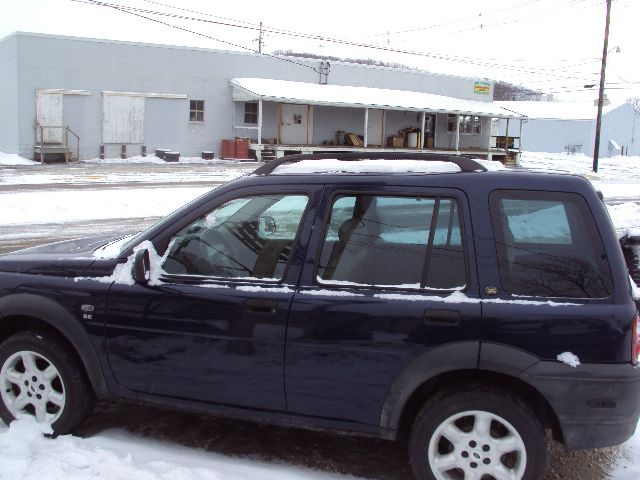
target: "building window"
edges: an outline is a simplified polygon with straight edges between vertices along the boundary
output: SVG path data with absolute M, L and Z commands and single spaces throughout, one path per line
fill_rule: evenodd
M 189 120 L 191 121 L 204 122 L 204 100 L 190 100 L 190 113 Z
M 460 134 L 480 135 L 481 131 L 481 122 L 479 116 L 469 115 L 459 115 L 460 130 Z M 447 131 L 450 133 L 456 133 L 456 115 L 449 114 L 447 118 Z
M 244 124 L 258 124 L 258 104 L 254 102 L 246 103 L 245 102 Z
M 293 124 L 297 125 L 301 125 L 302 123 L 302 115 L 300 114 L 294 114 L 293 117 Z

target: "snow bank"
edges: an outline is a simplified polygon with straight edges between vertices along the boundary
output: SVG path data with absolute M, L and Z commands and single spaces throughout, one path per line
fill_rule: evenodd
M 39 163 L 19 156 L 16 154 L 10 154 L 0 151 L 0 165 L 14 166 L 21 165 L 38 165 Z
M 633 233 L 640 225 L 640 203 L 627 202 L 617 205 L 611 205 L 607 207 L 616 231 L 618 231 L 620 236 L 624 235 L 626 233 L 631 229 Z
M 636 156 L 631 156 L 599 157 L 598 172 L 596 175 L 592 170 L 593 164 L 593 158 L 583 153 L 572 154 L 564 153 L 533 152 L 523 151 L 520 160 L 520 165 L 526 168 L 553 171 L 564 171 L 576 174 L 587 175 L 592 178 L 610 178 L 613 176 L 620 176 L 627 172 L 635 169 L 637 174 L 640 167 L 640 157 Z
M 623 444 L 624 454 L 618 457 L 617 461 L 612 470 L 608 472 L 607 478 L 618 480 L 637 480 L 640 476 L 640 425 L 636 427 L 636 432 L 627 442 Z
M 557 360 L 571 367 L 575 368 L 580 365 L 580 362 L 578 357 L 574 354 L 570 352 L 565 352 L 563 353 L 562 353 L 557 356 Z
M 85 439 L 69 435 L 53 439 L 43 436 L 42 426 L 28 417 L 14 422 L 8 428 L 0 425 L 0 451 L 2 455 L 2 468 L 0 478 L 11 480 L 188 480 L 322 480 L 355 478 L 312 471 L 284 464 L 271 464 L 254 460 L 230 457 L 201 450 L 176 446 L 166 442 L 150 440 L 120 431 L 111 431 Z

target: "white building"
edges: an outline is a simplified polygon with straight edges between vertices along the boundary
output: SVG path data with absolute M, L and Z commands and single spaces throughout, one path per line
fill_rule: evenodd
M 521 116 L 501 108 L 492 101 L 493 83 L 488 80 L 339 62 L 323 62 L 315 59 L 281 58 L 261 54 L 27 33 L 16 33 L 0 40 L 0 150 L 33 158 L 56 154 L 74 158 L 130 156 L 165 148 L 191 156 L 212 151 L 218 156 L 226 138 L 243 137 L 258 157 L 267 149 L 272 157 L 291 152 L 379 150 L 444 152 L 492 157 L 491 138 L 492 118 L 511 118 L 516 125 Z
M 527 121 L 523 123 L 521 141 L 523 150 L 539 152 L 561 152 L 593 154 L 597 111 L 597 107 L 590 103 L 562 102 L 508 101 L 494 102 L 509 111 L 516 112 L 527 117 Z M 640 155 L 640 112 L 627 102 L 604 106 L 603 110 L 599 156 L 604 157 L 619 155 L 635 156 Z M 509 137 L 520 137 L 519 125 L 511 123 L 509 127 Z M 499 120 L 498 135 L 506 135 L 506 120 Z

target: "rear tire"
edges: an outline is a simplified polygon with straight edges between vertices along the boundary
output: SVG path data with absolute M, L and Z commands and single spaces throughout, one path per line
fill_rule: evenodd
M 51 425 L 54 435 L 70 433 L 82 423 L 93 409 L 94 397 L 84 371 L 76 357 L 63 343 L 50 334 L 29 331 L 15 334 L 0 345 L 0 417 L 8 424 L 20 415 L 28 415 L 34 417 L 38 422 Z
M 546 469 L 547 453 L 545 432 L 536 416 L 524 402 L 508 393 L 488 389 L 478 388 L 474 389 L 442 392 L 427 402 L 415 420 L 409 443 L 409 455 L 414 474 L 418 480 L 477 480 L 509 478 L 527 480 L 541 480 Z

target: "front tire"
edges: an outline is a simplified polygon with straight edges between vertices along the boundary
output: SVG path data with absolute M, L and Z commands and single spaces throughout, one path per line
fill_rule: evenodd
M 539 480 L 543 478 L 547 460 L 546 435 L 536 416 L 526 404 L 508 393 L 479 389 L 465 391 L 450 391 L 441 393 L 425 404 L 415 421 L 409 444 L 409 453 L 414 475 L 420 480 Z
M 49 334 L 28 331 L 15 334 L 0 345 L 0 417 L 8 424 L 21 415 L 33 416 L 39 423 L 50 424 L 55 435 L 69 433 L 79 426 L 93 409 L 94 397 L 83 370 L 75 356 L 60 340 Z

